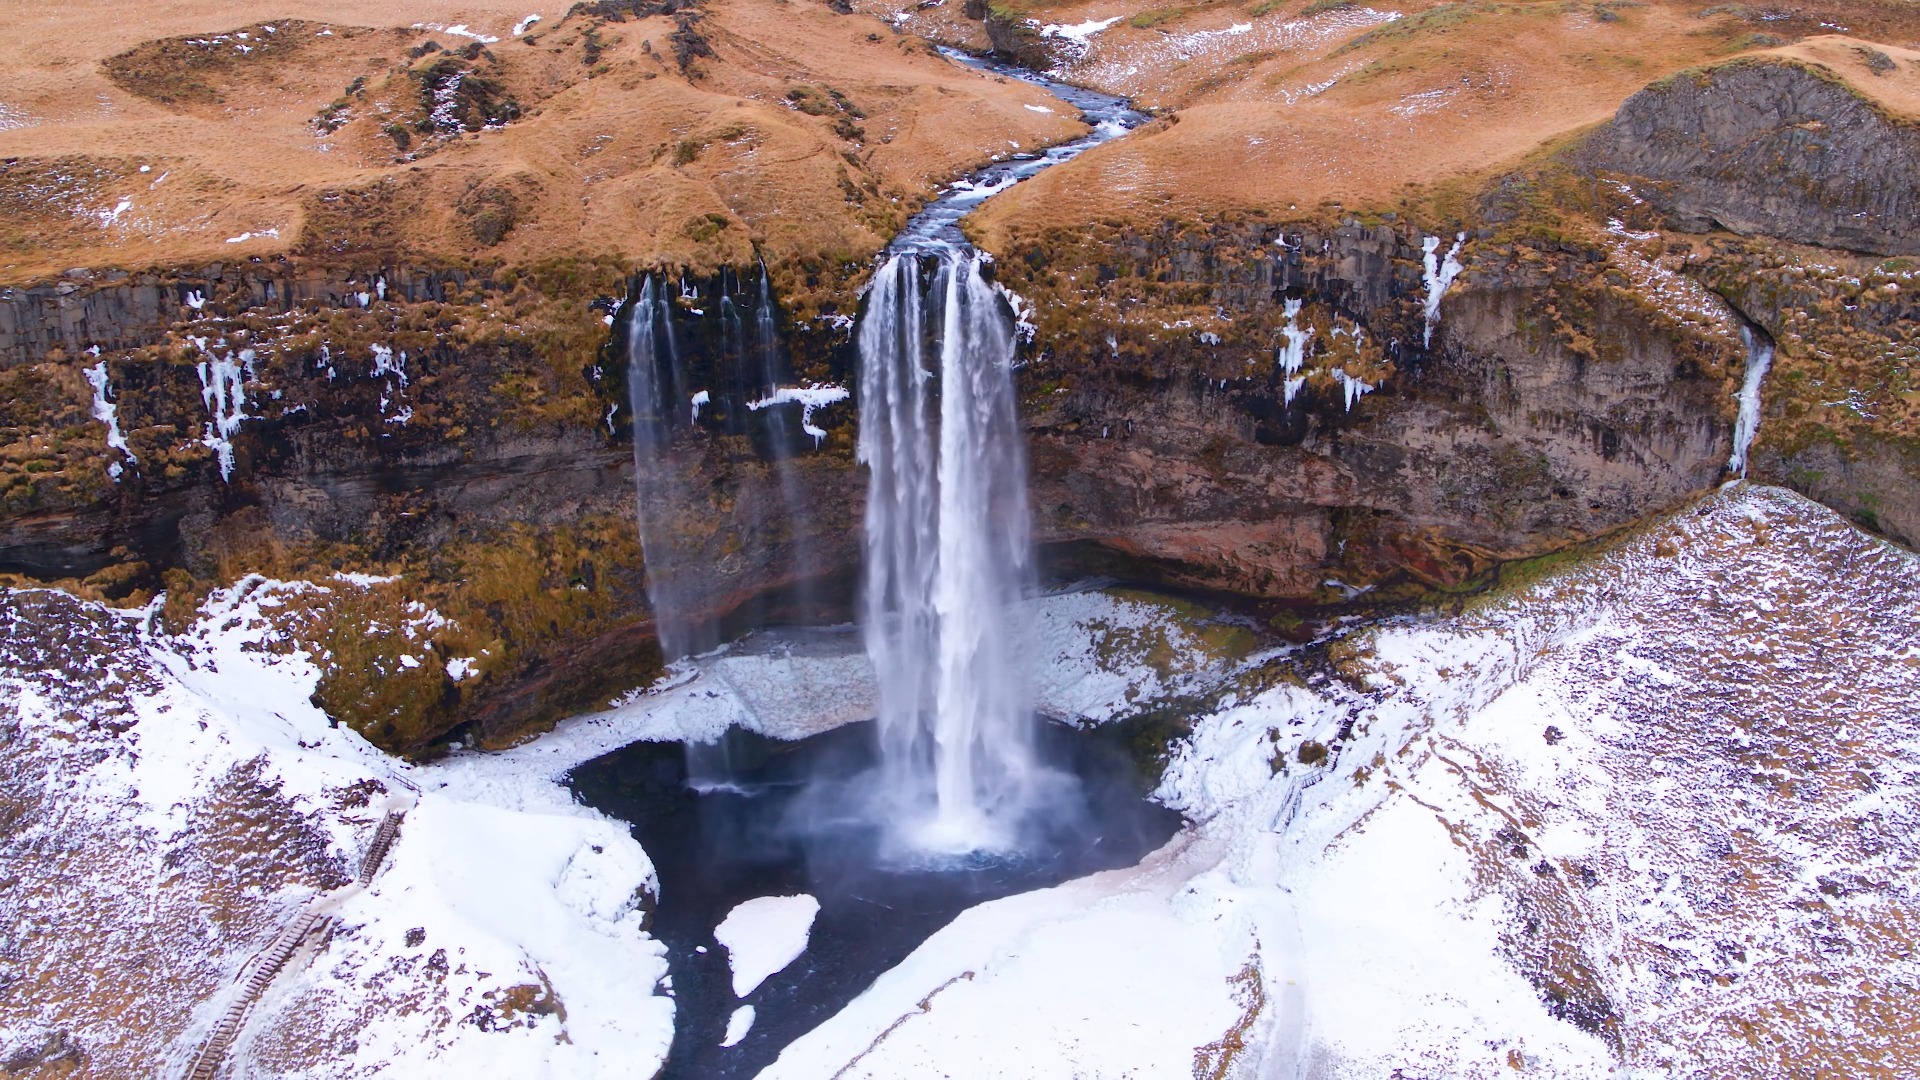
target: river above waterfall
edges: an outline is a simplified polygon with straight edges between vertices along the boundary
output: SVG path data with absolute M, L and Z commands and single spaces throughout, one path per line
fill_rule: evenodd
M 1020 152 L 978 170 L 949 187 L 919 211 L 889 244 L 889 253 L 965 247 L 966 241 L 958 222 L 988 198 L 1052 166 L 1069 161 L 1092 148 L 1117 138 L 1150 119 L 1146 114 L 1133 108 L 1127 99 L 1052 80 L 1027 69 L 976 57 L 944 47 L 942 54 L 962 65 L 1040 86 L 1077 111 L 1093 129 L 1087 136 L 1038 151 Z

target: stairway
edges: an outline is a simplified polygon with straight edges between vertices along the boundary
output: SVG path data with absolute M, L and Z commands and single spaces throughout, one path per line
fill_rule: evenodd
M 312 898 L 267 946 L 244 963 L 238 976 L 239 991 L 209 1033 L 186 1074 L 186 1080 L 214 1080 L 232 1044 L 242 1029 L 248 1012 L 306 940 L 331 928 L 334 916 L 327 910 L 350 894 L 368 886 L 382 866 L 400 828 L 406 810 L 395 806 L 386 812 L 362 858 L 355 883 Z

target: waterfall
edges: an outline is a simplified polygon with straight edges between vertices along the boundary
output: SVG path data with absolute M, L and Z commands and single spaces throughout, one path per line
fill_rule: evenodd
M 787 532 L 790 542 L 789 560 L 797 581 L 795 604 L 804 611 L 812 607 L 812 581 L 820 572 L 810 540 L 811 509 L 804 490 L 796 458 L 802 445 L 819 445 L 816 439 L 802 444 L 798 429 L 806 424 L 793 408 L 766 409 L 772 460 L 786 514 Z M 753 369 L 760 384 L 754 399 L 761 400 L 777 395 L 782 382 L 783 368 L 777 322 L 767 270 L 763 264 L 759 278 L 751 346 Z
M 1748 352 L 1742 387 L 1738 395 L 1738 409 L 1733 436 L 1733 452 L 1728 464 L 1729 471 L 1743 478 L 1747 472 L 1749 451 L 1760 421 L 1761 387 L 1774 355 L 1774 343 L 1765 333 L 1743 323 L 1741 327 L 1741 335 Z
M 1032 718 L 1025 677 L 1016 658 L 1016 603 L 1033 576 L 1023 441 L 1016 419 L 1012 375 L 1014 322 L 1002 299 L 981 275 L 978 255 L 948 248 L 932 255 L 896 254 L 878 272 L 857 337 L 861 362 L 859 459 L 871 468 L 865 526 L 864 638 L 879 680 L 882 795 L 917 847 L 965 852 L 1004 846 L 1035 799 L 1044 771 L 1034 762 Z M 929 302 L 922 302 L 922 272 L 930 275 Z
M 704 571 L 695 553 L 684 550 L 675 525 L 692 507 L 686 479 L 693 465 L 675 448 L 674 429 L 692 425 L 688 382 L 664 286 L 648 275 L 630 306 L 628 330 L 628 395 L 632 416 L 638 527 L 645 563 L 647 591 L 663 656 L 670 661 L 717 645 L 714 629 L 697 616 L 698 575 Z

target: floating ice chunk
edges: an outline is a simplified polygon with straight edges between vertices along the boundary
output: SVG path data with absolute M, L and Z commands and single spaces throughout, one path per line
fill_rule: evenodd
M 735 998 L 745 998 L 767 978 L 788 966 L 805 951 L 813 922 L 820 909 L 819 901 L 810 895 L 762 897 L 746 901 L 734 908 L 714 931 L 715 939 L 728 950 Z
M 1442 260 L 1438 255 L 1439 237 L 1430 236 L 1423 239 L 1424 282 L 1426 287 L 1424 337 L 1422 346 L 1430 348 L 1432 331 L 1440 322 L 1440 304 L 1447 290 L 1464 268 L 1456 259 L 1466 239 L 1466 232 L 1457 233 L 1456 239 Z
M 811 418 L 816 409 L 847 400 L 851 393 L 843 386 L 828 384 L 816 384 L 807 388 L 778 388 L 769 396 L 760 400 L 748 403 L 748 409 L 755 411 L 770 406 L 796 402 L 802 405 L 802 431 L 814 438 L 817 448 L 827 435 L 826 431 L 812 424 Z
M 735 1009 L 729 1018 L 724 1038 L 720 1045 L 724 1047 L 733 1047 L 751 1030 L 755 1017 L 755 1007 L 748 1005 Z

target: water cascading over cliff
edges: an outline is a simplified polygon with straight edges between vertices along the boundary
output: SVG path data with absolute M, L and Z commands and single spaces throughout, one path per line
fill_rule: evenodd
M 1025 456 L 1013 392 L 1014 326 L 1005 301 L 982 276 L 979 255 L 951 248 L 923 254 L 897 253 L 878 271 L 859 331 L 861 369 L 859 457 L 871 469 L 865 523 L 865 638 L 879 681 L 880 797 L 903 840 L 918 848 L 946 851 L 993 849 L 1013 843 L 1022 818 L 1038 801 L 1049 774 L 1034 758 L 1031 708 L 1018 654 L 1015 604 L 1033 577 Z
M 710 650 L 721 642 L 721 619 L 746 612 L 748 622 L 764 621 L 762 589 L 767 578 L 789 582 L 803 599 L 806 580 L 819 572 L 809 544 L 812 516 L 795 459 L 815 443 L 803 429 L 801 397 L 781 385 L 785 371 L 773 303 L 763 268 L 756 289 L 724 272 L 717 280 L 718 296 L 699 297 L 696 285 L 674 286 L 656 274 L 640 278 L 627 311 L 627 390 L 632 419 L 638 530 L 645 562 L 647 590 L 663 655 L 669 661 Z M 714 464 L 724 459 L 720 483 L 713 482 Z M 752 306 L 751 328 L 741 312 Z
M 633 444 L 639 532 L 647 570 L 647 589 L 663 654 L 672 660 L 713 646 L 712 633 L 696 616 L 695 583 L 671 533 L 677 513 L 690 505 L 686 481 L 692 467 L 676 444 L 675 431 L 691 428 L 691 393 L 663 282 L 648 274 L 630 308 L 628 330 L 628 397 L 633 419 Z M 683 409 L 689 415 L 686 424 L 679 423 Z

